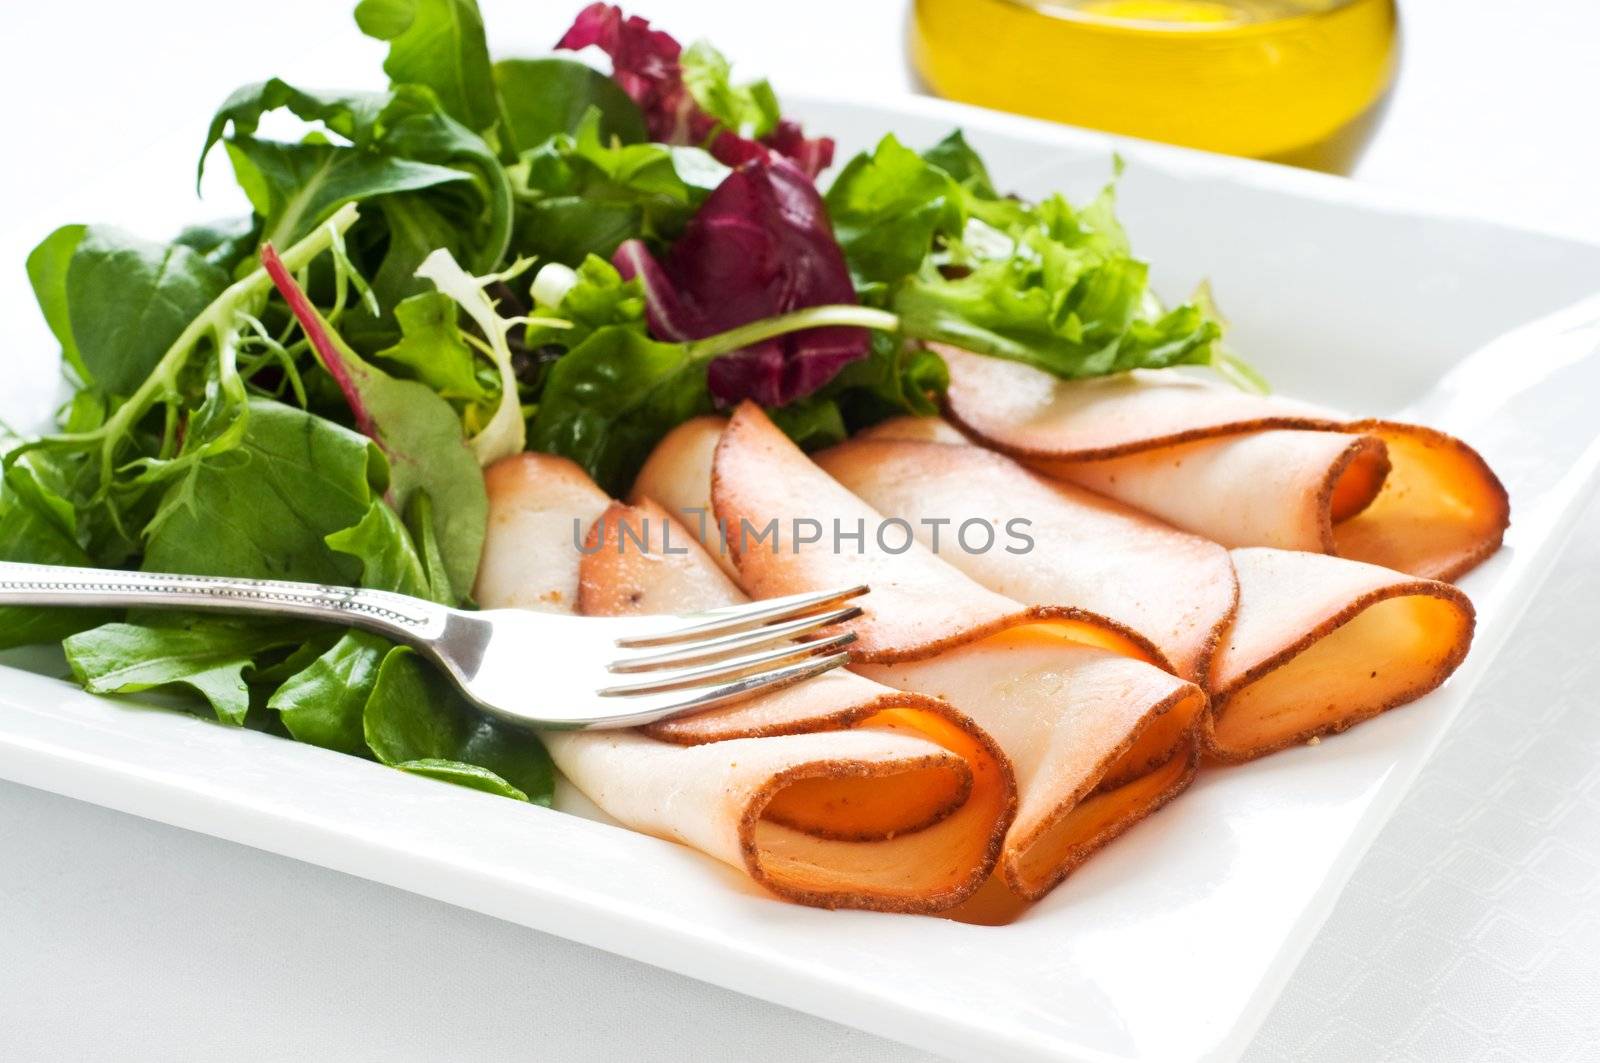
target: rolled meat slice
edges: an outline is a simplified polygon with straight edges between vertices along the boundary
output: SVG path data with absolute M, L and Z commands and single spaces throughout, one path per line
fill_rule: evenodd
M 757 408 L 746 403 L 724 428 L 707 419 L 680 426 L 664 440 L 635 483 L 634 496 L 655 498 L 675 513 L 709 509 L 717 518 L 702 527 L 709 548 L 717 548 L 718 525 L 726 529 L 727 553 L 745 590 L 758 598 L 863 581 L 873 588 L 860 602 L 865 614 L 852 624 L 861 652 L 856 671 L 892 686 L 944 698 L 993 735 L 1016 766 L 1021 801 L 1001 855 L 1002 876 L 1012 893 L 1030 900 L 1044 894 L 1096 850 L 1186 787 L 1197 765 L 1196 726 L 1206 700 L 1199 688 L 1147 663 L 1147 649 L 1081 609 L 1023 605 L 981 587 L 911 538 L 909 530 L 886 547 L 876 535 L 886 519 L 808 460 Z M 841 531 L 845 541 L 808 542 L 795 532 L 801 519 L 816 522 L 828 537 Z M 779 541 L 752 539 L 776 523 Z
M 1354 420 L 1294 399 L 1250 395 L 1170 371 L 1137 371 L 1094 380 L 1065 381 L 1030 366 L 941 347 L 951 372 L 946 414 L 963 432 L 1046 473 L 1093 489 L 1230 547 L 1265 546 L 1335 554 L 1427 578 L 1453 580 L 1495 552 L 1509 523 L 1509 496 L 1479 454 L 1458 439 L 1425 427 L 1381 420 Z
M 1377 566 L 1319 554 L 1248 547 L 1231 552 L 1240 585 L 1240 609 L 1215 658 L 1211 671 L 1212 708 L 1205 721 L 1204 738 L 1207 755 L 1226 761 L 1244 761 L 1315 737 L 1343 731 L 1388 709 L 1409 702 L 1438 687 L 1466 657 L 1474 630 L 1474 609 L 1464 594 L 1449 583 L 1412 578 Z
M 1239 589 L 1226 550 L 1213 542 L 1178 530 L 1134 509 L 1081 488 L 1045 478 L 1002 455 L 965 443 L 918 442 L 893 436 L 897 429 L 915 433 L 917 421 L 905 418 L 814 456 L 824 470 L 880 513 L 910 521 L 923 544 L 986 588 L 1028 605 L 1071 605 L 1146 648 L 1154 662 L 1186 679 L 1203 683 L 1216 642 L 1233 615 Z
M 1205 751 L 1218 760 L 1243 761 L 1313 738 L 1337 732 L 1434 689 L 1461 663 L 1471 642 L 1474 609 L 1455 587 L 1332 556 L 1266 548 L 1196 551 L 1188 539 L 1143 516 L 1127 527 L 1116 504 L 1065 484 L 1044 482 L 1001 455 L 951 441 L 961 437 L 935 418 L 893 421 L 819 455 L 817 461 L 853 490 L 888 513 L 910 518 L 1026 520 L 1041 547 L 1024 555 L 995 550 L 975 557 L 955 548 L 943 554 L 987 586 L 1027 602 L 1073 600 L 1120 619 L 1165 647 L 1193 645 L 1198 632 L 1180 623 L 1197 608 L 1207 620 L 1218 616 L 1222 600 L 1213 566 L 1218 560 L 1238 576 L 1237 605 L 1208 630 L 1225 632 L 1220 648 L 1200 674 L 1213 699 L 1203 729 Z
M 733 706 L 657 725 L 649 732 L 548 732 L 541 735 L 566 778 L 611 816 L 636 830 L 690 845 L 741 869 L 780 897 L 811 905 L 911 912 L 941 912 L 967 899 L 990 875 L 1016 806 L 1016 789 L 1010 765 L 989 737 L 945 702 L 880 686 L 859 676 L 838 672 Z M 640 550 L 641 537 L 614 538 L 622 524 L 666 538 L 665 517 L 616 507 L 574 463 L 546 455 L 522 454 L 499 462 L 486 472 L 490 501 L 489 532 L 475 595 L 484 607 L 573 612 L 581 605 L 596 613 L 694 610 L 743 599 L 681 528 L 659 549 Z

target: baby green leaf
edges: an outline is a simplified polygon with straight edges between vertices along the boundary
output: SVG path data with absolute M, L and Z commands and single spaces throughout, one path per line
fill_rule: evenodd
M 383 67 L 393 83 L 424 85 L 437 95 L 446 113 L 479 133 L 492 129 L 499 117 L 498 100 L 492 75 L 483 21 L 474 0 L 361 0 L 354 12 L 360 31 L 390 45 Z
M 270 697 L 266 706 L 278 712 L 284 725 L 296 739 L 351 753 L 366 753 L 362 716 L 376 683 L 379 667 L 392 646 L 384 638 L 367 632 L 349 631 L 302 670 L 290 676 Z M 384 501 L 374 499 L 365 517 L 356 525 L 327 536 L 328 547 L 360 560 L 362 586 L 449 601 L 448 579 L 441 592 L 431 587 L 424 564 L 405 527 Z M 425 502 L 426 495 L 415 496 Z
M 558 134 L 526 154 L 514 173 L 517 200 L 516 241 L 522 252 L 575 266 L 591 253 L 607 259 L 624 240 L 639 237 L 658 245 L 677 236 L 704 199 L 731 171 L 700 148 L 649 143 L 621 145 L 603 137 L 600 111 L 590 108 L 572 135 Z
M 190 477 L 170 487 L 162 503 L 166 513 L 146 546 L 146 570 L 298 580 L 347 585 L 357 582 L 361 565 L 354 559 L 328 548 L 325 537 L 359 522 L 388 482 L 388 466 L 375 443 L 357 433 L 309 413 L 265 399 L 251 399 L 246 432 L 236 451 L 199 465 Z
M 213 617 L 185 617 L 158 626 L 115 622 L 69 637 L 63 644 L 74 677 L 92 694 L 126 694 L 173 686 L 187 687 L 205 698 L 221 722 L 242 726 L 249 707 L 249 690 L 244 675 L 261 653 L 299 643 L 305 634 L 302 625 L 240 622 Z
M 283 246 L 308 233 L 344 204 L 369 198 L 469 182 L 471 175 L 450 167 L 312 141 L 293 145 L 240 135 L 225 143 L 237 180 L 264 222 L 264 241 Z
M 32 563 L 82 566 L 94 563 L 61 520 L 61 507 L 71 508 L 71 502 L 39 482 L 25 465 L 18 464 L 7 470 L 0 484 L 0 555 L 8 560 Z M 0 648 L 56 641 L 109 619 L 111 614 L 102 611 L 78 609 L 51 609 L 12 606 L 0 608 Z
M 942 170 L 971 194 L 982 199 L 999 199 L 985 163 L 975 150 L 967 143 L 961 130 L 955 129 L 937 144 L 922 153 L 922 159 Z
M 774 131 L 782 115 L 777 98 L 768 82 L 761 80 L 742 85 L 733 85 L 729 60 L 704 40 L 695 42 L 680 55 L 683 82 L 700 108 L 728 129 L 746 139 L 758 139 Z
M 493 76 L 501 98 L 510 149 L 519 153 L 536 147 L 554 135 L 573 133 L 591 107 L 598 111 L 600 136 L 607 142 L 637 143 L 648 139 L 642 112 L 615 80 L 582 63 L 567 59 L 553 57 L 538 59 L 508 59 L 494 64 Z
M 420 293 L 405 299 L 396 306 L 395 314 L 402 338 L 394 345 L 377 353 L 377 357 L 403 367 L 413 377 L 445 398 L 475 403 L 486 402 L 495 395 L 479 377 L 477 356 L 465 339 L 459 324 L 459 306 L 448 296 L 436 290 Z
M 692 360 L 685 345 L 655 342 L 633 327 L 619 325 L 600 329 L 553 365 L 530 427 L 530 447 L 561 455 L 576 461 L 608 494 L 623 495 L 652 447 L 672 428 L 695 415 L 712 412 L 712 401 L 706 386 L 706 360 Z
M 428 580 L 420 558 L 400 518 L 381 500 L 375 500 L 359 523 L 329 535 L 325 539 L 330 548 L 359 559 L 362 565 L 361 586 L 392 591 L 426 599 L 431 595 Z
M 434 764 L 425 764 L 423 773 L 459 782 L 464 774 L 486 783 L 485 772 L 503 780 L 508 790 L 494 789 L 511 797 L 513 789 L 537 803 L 548 804 L 553 790 L 553 769 L 547 753 L 533 733 L 508 726 L 476 711 L 464 701 L 451 682 L 429 667 L 408 647 L 396 647 L 385 657 L 363 718 L 366 742 L 383 764 L 416 770 L 416 762 L 444 761 L 477 766 L 477 771 L 455 769 L 441 773 Z
M 478 765 L 457 761 L 433 758 L 396 763 L 394 767 L 409 773 L 444 781 L 496 795 L 524 801 L 532 800 L 529 795 L 513 786 L 500 776 Z M 538 803 L 548 804 L 547 800 Z
M 31 251 L 26 261 L 26 270 L 38 304 L 47 323 L 62 349 L 63 359 L 74 371 L 81 381 L 89 381 L 89 374 L 83 363 L 71 330 L 67 278 L 72 257 L 88 228 L 83 225 L 66 225 L 55 230 Z
M 500 384 L 500 399 L 497 409 L 482 430 L 469 441 L 479 465 L 485 466 L 524 449 L 525 433 L 508 335 L 513 324 L 502 317 L 485 291 L 486 284 L 504 278 L 497 275 L 482 278 L 469 275 L 446 249 L 439 249 L 428 256 L 417 270 L 417 275 L 432 282 L 438 290 L 453 299 L 473 321 L 488 343 Z M 444 492 L 432 492 L 441 507 L 446 505 Z M 455 582 L 457 586 L 471 585 L 469 579 Z
M 262 257 L 266 268 L 303 329 L 321 366 L 333 377 L 350 406 L 359 430 L 377 442 L 387 457 L 394 505 L 403 508 L 414 491 L 422 489 L 438 502 L 433 521 L 453 587 L 471 587 L 481 551 L 487 515 L 487 497 L 478 462 L 463 437 L 460 420 L 448 403 L 424 383 L 392 377 L 361 359 L 327 323 L 268 246 Z
M 186 246 L 151 243 L 109 228 L 94 226 L 86 228 L 71 253 L 63 290 L 47 280 L 48 304 L 40 303 L 55 329 L 64 309 L 66 321 L 64 348 L 89 379 L 109 394 L 128 395 L 144 381 L 181 333 L 229 284 L 228 274 Z M 52 258 L 66 244 L 61 229 L 41 246 L 53 245 Z
M 296 740 L 362 756 L 367 752 L 362 726 L 363 712 L 377 680 L 378 669 L 391 646 L 380 636 L 364 631 L 349 631 L 303 670 L 291 676 L 268 698 L 267 707 L 275 711 Z
M 932 250 L 936 234 L 960 232 L 965 222 L 960 190 L 950 176 L 890 136 L 884 137 L 872 154 L 859 154 L 849 162 L 828 191 L 826 201 L 835 232 L 859 288 L 872 283 L 890 283 L 917 272 Z

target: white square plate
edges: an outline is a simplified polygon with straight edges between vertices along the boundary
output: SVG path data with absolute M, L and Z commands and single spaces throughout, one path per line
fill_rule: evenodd
M 794 107 L 810 128 L 835 134 L 844 157 L 891 129 L 919 148 L 960 124 L 989 160 L 1000 187 L 1036 195 L 1060 188 L 1082 197 L 1109 176 L 1113 146 L 1127 158 L 1120 207 L 1139 253 L 1153 262 L 1156 287 L 1173 298 L 1208 276 L 1234 326 L 1232 339 L 1283 391 L 1365 413 L 1411 417 L 1461 435 L 1481 449 L 1512 490 L 1514 523 L 1506 549 L 1463 582 L 1479 608 L 1478 640 L 1466 664 L 1440 692 L 1334 739 L 1227 770 L 1207 770 L 1179 801 L 1130 832 L 1013 925 L 992 929 L 927 918 L 804 909 L 770 899 L 738 873 L 686 849 L 598 822 L 392 772 L 370 763 L 178 713 L 94 698 L 56 679 L 0 665 L 0 777 L 345 871 L 537 928 L 927 1048 L 971 1059 L 1164 1060 L 1231 1058 L 1242 1048 L 1373 838 L 1527 606 L 1600 467 L 1600 424 L 1589 408 L 1600 387 L 1600 301 L 1569 305 L 1600 289 L 1600 249 L 1409 206 L 1337 178 L 1135 143 L 911 97 L 880 108 L 811 99 Z M 7 284 L 0 319 L 14 373 L 0 412 L 25 424 L 38 421 L 40 382 L 53 378 L 53 356 L 24 291 Z

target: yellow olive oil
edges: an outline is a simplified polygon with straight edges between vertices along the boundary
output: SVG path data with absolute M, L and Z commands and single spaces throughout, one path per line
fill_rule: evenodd
M 1289 155 L 1330 139 L 1380 99 L 1392 76 L 1396 47 L 1395 0 L 916 0 L 912 31 L 913 60 L 930 87 L 940 95 L 988 107 L 1194 147 L 1254 157 Z

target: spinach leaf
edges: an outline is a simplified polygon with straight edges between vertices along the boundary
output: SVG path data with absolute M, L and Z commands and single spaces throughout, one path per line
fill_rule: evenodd
M 84 380 L 113 395 L 128 395 L 142 383 L 179 335 L 228 286 L 228 273 L 186 246 L 146 242 L 112 228 L 67 226 L 46 238 L 29 257 L 29 270 L 41 309 L 63 348 L 63 355 Z
M 363 631 L 349 631 L 308 665 L 285 680 L 267 701 L 267 708 L 277 711 L 285 727 L 297 740 L 360 755 L 366 753 L 362 720 L 382 663 L 391 646 L 383 637 Z M 382 500 L 374 500 L 360 523 L 326 537 L 327 546 L 361 561 L 361 586 L 447 601 L 451 600 L 447 576 L 441 589 L 433 587 L 412 539 L 393 511 Z M 417 496 L 425 505 L 426 495 Z M 424 522 L 432 518 L 424 512 Z
M 52 489 L 40 484 L 26 465 L 20 463 L 9 468 L 0 484 L 0 556 L 7 560 L 39 564 L 84 566 L 94 563 L 74 536 L 74 515 L 70 501 Z M 13 606 L 0 608 L 0 649 L 59 640 L 69 635 L 104 622 L 112 615 L 104 610 L 58 609 Z
M 304 636 L 304 625 L 247 622 L 211 617 L 185 616 L 155 624 L 110 623 L 70 637 L 63 644 L 74 677 L 92 694 L 126 694 L 174 686 L 188 687 L 206 699 L 221 722 L 242 726 L 250 706 L 250 692 L 244 676 L 261 654 L 299 643 Z
M 246 85 L 235 90 L 214 113 L 198 163 L 201 174 L 211 149 L 223 138 L 230 125 L 238 136 L 252 136 L 257 132 L 262 115 L 285 108 L 304 121 L 321 123 L 329 130 L 358 147 L 371 148 L 380 136 L 386 112 L 395 103 L 396 95 L 370 92 L 335 93 L 301 90 L 278 78 Z M 425 109 L 428 104 L 420 101 L 416 105 Z
M 457 783 L 471 778 L 469 786 L 548 805 L 553 791 L 553 769 L 546 750 L 531 732 L 518 730 L 479 713 L 465 702 L 451 682 L 430 668 L 408 647 L 396 647 L 385 657 L 364 715 L 365 741 L 382 763 Z
M 424 758 L 398 763 L 394 766 L 405 772 L 447 782 L 499 796 L 526 801 L 532 800 L 528 794 L 512 785 L 499 775 L 488 769 L 471 763 L 437 758 Z M 548 798 L 536 802 L 548 805 Z
M 483 21 L 474 0 L 362 0 L 355 8 L 355 20 L 364 34 L 390 44 L 383 68 L 393 82 L 426 86 L 436 94 L 446 113 L 476 132 L 489 131 L 499 119 L 498 100 L 492 75 Z
M 354 559 L 329 549 L 324 537 L 359 522 L 388 482 L 388 466 L 376 444 L 357 433 L 309 413 L 259 397 L 249 402 L 246 432 L 236 451 L 199 464 L 190 477 L 169 487 L 162 501 L 164 515 L 148 541 L 144 562 L 146 570 L 295 580 L 348 585 L 356 583 L 361 566 Z
M 236 90 L 214 116 L 200 160 L 232 127 L 226 143 L 236 176 L 262 220 L 265 241 L 280 245 L 317 225 L 342 203 L 373 199 L 381 210 L 365 219 L 349 240 L 379 304 L 376 320 L 361 320 L 370 311 L 358 311 L 353 328 L 387 342 L 393 340 L 393 326 L 386 314 L 400 299 L 421 289 L 414 270 L 432 249 L 447 247 L 477 270 L 488 271 L 500 262 L 509 244 L 513 219 L 512 186 L 493 148 L 480 136 L 445 113 L 432 89 L 422 85 L 395 85 L 386 93 L 324 93 L 303 91 L 276 78 Z M 296 144 L 259 140 L 255 135 L 263 114 L 283 108 L 348 143 L 335 143 L 318 131 Z
M 706 383 L 706 364 L 691 359 L 686 345 L 655 342 L 633 327 L 615 325 L 599 329 L 553 365 L 529 430 L 529 447 L 572 458 L 610 495 L 624 494 L 645 458 L 665 433 L 691 417 L 710 412 L 713 407 Z
M 642 112 L 615 80 L 580 62 L 553 57 L 540 59 L 508 59 L 494 64 L 493 75 L 500 97 L 510 150 L 519 153 L 536 147 L 555 135 L 572 133 L 592 107 L 600 114 L 599 133 L 604 142 L 638 143 L 648 139 Z
M 308 665 L 285 680 L 267 701 L 267 707 L 275 711 L 292 736 L 297 740 L 356 755 L 368 755 L 362 728 L 363 712 L 377 680 L 378 669 L 391 647 L 382 637 L 365 631 L 349 631 Z
M 72 257 L 88 228 L 83 225 L 65 225 L 55 230 L 32 250 L 26 259 L 26 270 L 38 304 L 49 327 L 62 349 L 63 360 L 71 367 L 79 381 L 87 382 L 90 374 L 84 365 L 71 329 L 67 277 Z
M 175 238 L 174 243 L 186 246 L 199 253 L 209 262 L 230 275 L 235 275 L 239 269 L 250 257 L 262 238 L 260 218 L 246 216 L 209 223 L 188 226 Z

